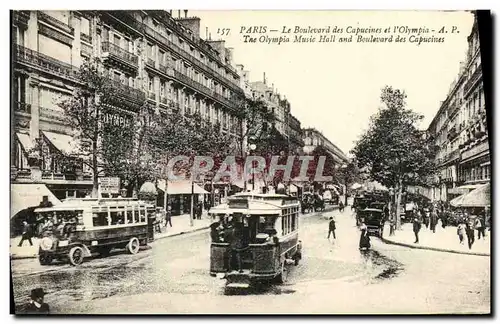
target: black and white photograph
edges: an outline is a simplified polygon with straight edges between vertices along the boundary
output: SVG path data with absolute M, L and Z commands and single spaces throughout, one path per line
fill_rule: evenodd
M 206 315 L 492 315 L 492 279 L 491 135 L 493 105 L 492 92 L 491 12 L 487 10 L 265 10 L 125 9 L 117 10 L 36 10 L 10 10 L 10 290 L 14 315 Z

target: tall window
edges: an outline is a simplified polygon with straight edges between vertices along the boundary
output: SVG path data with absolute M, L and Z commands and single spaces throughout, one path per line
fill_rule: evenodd
M 165 82 L 162 81 L 160 84 L 160 94 L 163 98 L 165 95 Z
M 154 80 L 149 74 L 148 76 L 148 88 L 149 92 L 154 92 Z
M 119 36 L 115 34 L 114 35 L 113 40 L 114 44 L 120 47 L 121 45 L 121 40 L 120 36 Z

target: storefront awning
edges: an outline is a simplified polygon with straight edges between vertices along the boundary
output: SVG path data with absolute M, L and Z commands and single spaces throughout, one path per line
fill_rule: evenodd
M 469 193 L 457 198 L 462 198 L 456 202 L 456 206 L 463 207 L 489 207 L 491 204 L 491 188 L 490 184 L 485 184 L 473 190 Z
M 16 135 L 18 139 L 19 142 L 25 151 L 27 153 L 28 153 L 35 147 L 33 142 L 28 134 L 18 133 L 16 133 Z
M 471 184 L 467 185 L 464 185 L 456 188 L 459 189 L 470 189 L 472 190 L 477 188 L 481 186 L 482 185 L 476 184 Z
M 190 194 L 194 191 L 194 194 L 208 194 L 208 192 L 195 183 L 193 189 L 192 182 L 188 180 L 168 181 L 168 185 L 166 187 L 166 180 L 158 180 L 158 188 L 164 192 L 165 192 L 165 186 L 168 194 L 170 195 L 183 194 Z
M 60 151 L 65 154 L 69 155 L 75 153 L 78 147 L 77 141 L 71 136 L 63 134 L 55 133 L 47 131 L 43 131 L 44 136 L 50 141 L 50 143 Z
M 49 201 L 54 205 L 60 204 L 61 203 L 54 195 L 45 185 L 41 184 L 11 184 L 11 218 L 13 218 L 16 214 L 25 209 L 32 207 L 38 207 L 43 200 L 43 196 L 47 196 Z

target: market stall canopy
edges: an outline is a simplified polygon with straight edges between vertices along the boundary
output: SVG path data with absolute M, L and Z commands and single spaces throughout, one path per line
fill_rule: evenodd
M 481 186 L 462 196 L 458 197 L 458 198 L 462 197 L 462 199 L 457 202 L 457 206 L 462 207 L 489 207 L 491 204 L 491 186 L 489 183 Z
M 11 219 L 18 213 L 23 210 L 31 207 L 35 207 L 39 206 L 42 201 L 44 196 L 47 196 L 52 205 L 57 205 L 61 203 L 61 201 L 55 197 L 55 195 L 43 184 L 11 184 Z
M 158 180 L 158 188 L 164 192 L 165 192 L 165 186 L 168 194 L 170 195 L 181 194 L 192 194 L 192 182 L 188 180 L 178 180 L 168 181 L 168 185 L 166 187 L 166 180 Z M 194 194 L 208 194 L 208 192 L 198 185 L 199 184 L 194 183 Z

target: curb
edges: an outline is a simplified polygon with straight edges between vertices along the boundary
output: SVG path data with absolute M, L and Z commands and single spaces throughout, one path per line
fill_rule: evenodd
M 173 237 L 185 234 L 193 233 L 199 231 L 200 231 L 211 228 L 208 226 L 204 226 L 206 227 L 203 227 L 191 230 L 181 232 L 170 235 L 157 238 L 156 237 L 152 243 L 167 238 Z M 38 256 L 37 254 L 31 255 L 14 255 L 10 254 L 11 260 L 31 259 L 35 258 L 35 260 Z
M 158 238 L 154 238 L 154 240 L 153 242 L 167 238 L 183 235 L 183 234 L 187 234 L 196 232 L 208 229 L 211 227 L 209 226 L 205 226 L 196 229 L 184 231 L 170 235 L 164 236 Z
M 490 253 L 472 252 L 465 251 L 461 251 L 449 249 L 439 248 L 424 246 L 418 246 L 407 243 L 404 243 L 391 240 L 385 238 L 381 238 L 381 241 L 387 244 L 397 245 L 411 248 L 416 249 L 430 250 L 434 251 L 451 253 L 460 254 L 470 255 L 483 256 L 490 256 Z

